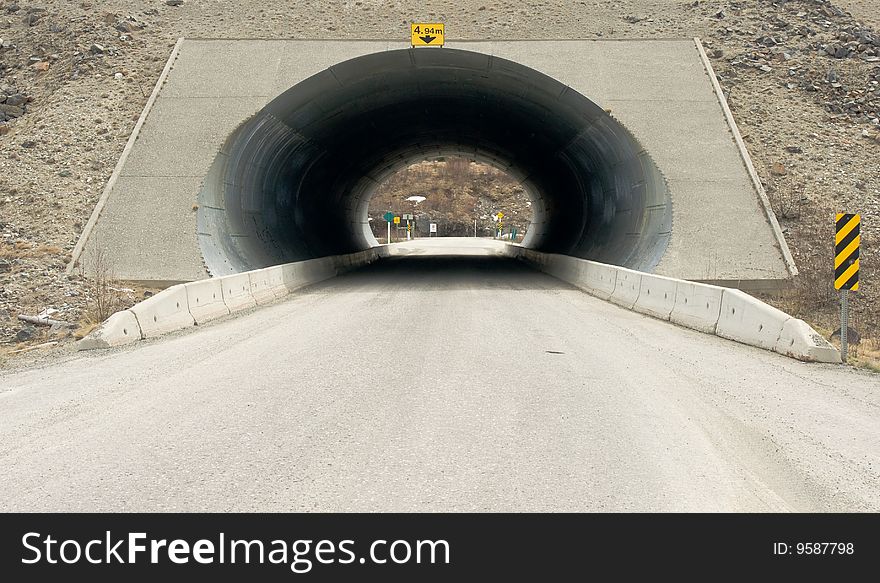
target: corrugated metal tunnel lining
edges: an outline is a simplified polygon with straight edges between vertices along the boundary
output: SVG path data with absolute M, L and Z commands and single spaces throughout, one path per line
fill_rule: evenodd
M 226 141 L 214 162 L 199 197 L 199 239 L 207 267 L 216 276 L 295 260 L 356 251 L 376 244 L 366 220 L 372 191 L 391 173 L 421 159 L 457 153 L 495 165 L 521 180 L 532 198 L 533 219 L 524 244 L 543 251 L 561 253 L 651 271 L 665 251 L 671 230 L 672 205 L 665 181 L 648 154 L 622 125 L 590 100 L 548 76 L 513 62 L 476 52 L 448 49 L 410 49 L 376 53 L 343 62 L 292 87 L 237 129 Z

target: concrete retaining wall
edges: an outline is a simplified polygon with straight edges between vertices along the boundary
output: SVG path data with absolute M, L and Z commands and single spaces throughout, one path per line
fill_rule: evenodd
M 127 310 L 115 313 L 98 328 L 77 344 L 80 350 L 112 347 L 202 324 L 229 314 L 273 302 L 297 289 L 334 277 L 338 273 L 358 268 L 387 255 L 385 248 L 374 248 L 348 255 L 319 258 L 172 286 Z
M 779 353 L 799 360 L 832 363 L 840 363 L 840 352 L 807 324 L 739 290 L 659 276 L 576 258 L 541 253 L 511 244 L 504 254 L 523 260 L 538 269 L 565 281 L 598 297 L 630 309 L 692 329 Z

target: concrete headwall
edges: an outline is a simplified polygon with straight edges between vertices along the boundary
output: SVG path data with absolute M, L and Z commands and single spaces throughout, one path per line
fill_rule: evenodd
M 306 194 L 335 202 L 329 207 L 309 204 L 293 210 L 264 205 L 249 188 L 227 200 L 226 195 L 199 199 L 206 184 L 226 184 L 219 173 L 223 166 L 249 168 L 246 159 L 224 159 L 224 144 L 250 128 L 249 120 L 266 119 L 274 110 L 268 106 L 284 95 L 301 106 L 302 116 L 279 119 L 259 132 L 260 143 L 275 143 L 269 138 L 304 133 L 303 125 L 333 103 L 347 116 L 360 110 L 336 90 L 308 91 L 316 78 L 340 83 L 358 76 L 360 59 L 385 53 L 390 61 L 409 51 L 403 41 L 206 40 L 182 39 L 177 45 L 75 250 L 70 270 L 93 243 L 109 249 L 115 274 L 122 280 L 176 283 L 203 279 L 208 273 L 204 262 L 212 248 L 220 260 L 233 254 L 214 227 L 231 219 L 230 236 L 237 242 L 256 221 L 281 233 L 321 226 L 307 246 L 287 245 L 280 259 L 267 252 L 279 243 L 267 235 L 265 249 L 255 244 L 253 258 L 217 274 L 356 250 L 331 248 L 330 242 L 363 240 L 367 195 L 357 198 L 357 184 L 332 196 L 313 185 Z M 666 249 L 652 273 L 691 280 L 735 281 L 737 286 L 751 289 L 778 286 L 793 274 L 794 266 L 747 156 L 698 40 L 606 41 L 449 41 L 446 53 L 433 50 L 416 54 L 419 59 L 439 58 L 458 50 L 504 79 L 505 62 L 530 69 L 547 79 L 535 89 L 558 89 L 558 103 L 545 114 L 553 118 L 576 98 L 589 100 L 610 133 L 625 128 L 644 149 L 639 159 L 650 162 L 667 183 L 672 219 L 659 221 L 657 252 Z M 538 220 L 529 233 L 535 248 L 572 254 L 642 269 L 641 265 L 603 253 L 621 247 L 604 240 L 604 235 L 629 237 L 634 230 L 625 225 L 608 229 L 569 218 L 585 216 L 581 207 L 562 196 L 571 184 L 555 185 L 549 179 L 533 203 L 537 216 L 560 221 L 564 228 L 550 228 Z M 559 150 L 532 144 L 547 131 L 519 132 L 511 125 L 512 142 L 526 152 L 547 151 L 566 163 L 590 159 L 591 152 L 614 153 L 613 143 L 587 132 L 567 136 L 569 147 Z M 606 208 L 636 212 L 633 201 L 644 198 L 644 213 L 668 212 L 639 194 L 646 184 L 622 178 L 613 184 L 587 184 L 589 176 L 581 171 L 576 176 L 590 193 L 633 191 Z M 400 98 L 454 103 L 469 92 L 469 83 L 442 83 L 427 96 L 404 91 Z M 499 86 L 497 96 L 522 98 L 524 106 L 535 107 L 534 91 L 517 86 L 509 90 Z M 412 110 L 412 123 L 427 124 L 429 132 L 444 135 L 448 128 L 430 126 L 441 118 Z M 361 108 L 373 103 L 372 93 L 389 92 L 380 75 L 366 86 Z M 294 201 L 284 189 L 296 180 L 268 182 L 279 187 L 266 200 Z M 380 180 L 396 158 L 389 155 L 387 164 L 364 169 L 369 180 Z M 368 108 L 358 123 L 342 126 L 371 128 L 374 112 Z M 491 113 L 503 121 L 518 111 L 534 112 L 513 106 Z M 474 135 L 470 156 L 484 152 L 484 135 Z M 317 154 L 305 147 L 285 150 L 310 161 Z M 381 127 L 369 151 L 383 148 L 387 127 Z M 269 152 L 257 162 L 289 167 Z M 316 144 L 338 133 L 332 128 L 307 143 Z M 443 147 L 440 143 L 404 139 L 401 148 L 423 143 Z M 351 154 L 350 163 L 367 164 L 367 154 Z M 502 156 L 497 159 L 512 172 L 522 168 Z M 543 123 L 544 113 L 517 117 Z M 329 181 L 337 177 L 332 164 L 322 174 Z M 604 212 L 592 212 L 589 221 L 604 221 Z M 239 205 L 240 213 L 230 215 L 229 201 Z M 553 238 L 570 237 L 570 247 Z M 652 256 L 637 249 L 634 256 Z M 293 217 L 290 227 L 281 219 Z

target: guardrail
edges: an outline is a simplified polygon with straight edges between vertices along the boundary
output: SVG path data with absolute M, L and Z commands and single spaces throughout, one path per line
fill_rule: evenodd
M 536 268 L 573 285 L 599 298 L 612 302 L 625 308 L 682 326 L 771 351 L 803 361 L 833 363 L 841 363 L 840 352 L 807 324 L 739 290 L 659 276 L 563 255 L 543 253 L 514 245 L 507 245 L 506 254 L 524 261 Z
M 291 263 L 215 278 L 211 278 L 172 286 L 126 310 L 113 314 L 94 331 L 78 342 L 78 349 L 83 350 L 103 348 L 128 344 L 144 339 L 195 326 L 244 310 L 272 302 L 298 289 L 333 277 L 337 275 L 373 262 L 388 254 L 384 247 L 375 247 L 358 253 L 333 256 Z

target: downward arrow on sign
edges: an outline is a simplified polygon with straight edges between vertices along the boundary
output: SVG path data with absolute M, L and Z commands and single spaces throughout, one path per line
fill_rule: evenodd
M 418 37 L 426 43 L 424 44 L 429 44 L 438 37 L 431 36 L 425 35 L 427 36 L 424 36 Z

